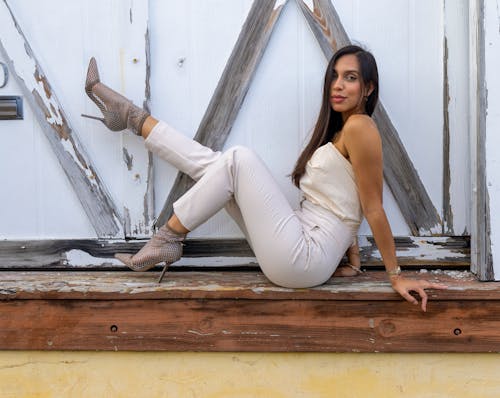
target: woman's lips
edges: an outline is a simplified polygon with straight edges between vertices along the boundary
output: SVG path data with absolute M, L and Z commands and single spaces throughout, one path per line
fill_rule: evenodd
M 332 102 L 335 103 L 339 103 L 343 102 L 346 98 L 347 97 L 339 96 L 332 96 L 331 99 Z

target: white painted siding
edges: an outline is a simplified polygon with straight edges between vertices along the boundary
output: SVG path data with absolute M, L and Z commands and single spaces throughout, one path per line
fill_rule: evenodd
M 96 121 L 82 120 L 80 113 L 97 114 L 97 109 L 84 94 L 83 87 L 88 59 L 93 55 L 97 57 L 104 81 L 142 103 L 144 94 L 144 54 L 141 48 L 142 28 L 130 29 L 129 9 L 138 6 L 144 19 L 149 15 L 151 46 L 151 103 L 153 114 L 165 120 L 189 136 L 195 133 L 251 6 L 252 0 L 109 0 L 103 1 L 18 0 L 9 2 L 59 98 L 113 198 L 120 208 L 135 208 L 135 218 L 139 219 L 145 184 L 145 157 L 140 140 L 129 133 L 110 133 Z M 379 65 L 382 100 L 436 208 L 441 212 L 443 205 L 443 45 L 446 30 L 451 58 L 465 62 L 449 71 L 451 100 L 450 108 L 453 165 L 460 163 L 461 154 L 466 153 L 467 131 L 463 129 L 464 109 L 462 85 L 467 78 L 467 47 L 459 45 L 466 37 L 461 24 L 467 25 L 466 16 L 457 9 L 444 7 L 444 0 L 403 1 L 399 0 L 355 1 L 336 0 L 334 4 L 347 32 L 353 41 L 364 45 L 374 53 Z M 326 61 L 297 5 L 290 0 L 281 16 L 226 145 L 242 144 L 254 148 L 268 164 L 283 190 L 293 203 L 298 204 L 298 193 L 287 177 L 317 116 Z M 27 106 L 24 121 L 0 121 L 0 155 L 2 204 L 0 208 L 0 238 L 10 239 L 95 237 L 95 233 Z M 454 210 L 455 234 L 467 231 L 469 194 L 467 179 L 468 163 L 452 173 L 452 206 Z M 155 214 L 159 213 L 177 172 L 160 159 L 155 159 Z M 230 237 L 242 235 L 225 215 L 219 215 L 194 232 L 192 236 Z M 409 231 L 390 192 L 385 188 L 386 209 L 395 235 L 408 235 Z M 124 165 L 122 149 L 124 145 L 138 151 L 134 158 L 139 171 L 130 174 Z M 17 85 L 11 80 L 0 95 L 20 94 Z M 360 234 L 370 234 L 368 226 L 363 224 Z M 140 182 L 139 190 L 135 185 L 138 173 Z M 146 226 L 137 236 L 148 233 Z

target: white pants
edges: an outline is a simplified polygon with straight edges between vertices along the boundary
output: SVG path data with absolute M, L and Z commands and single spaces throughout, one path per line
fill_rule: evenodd
M 146 147 L 195 180 L 196 184 L 173 204 L 175 214 L 187 229 L 192 230 L 224 208 L 240 227 L 254 252 L 264 274 L 275 284 L 286 287 L 301 288 L 319 285 L 327 281 L 332 275 L 353 239 L 350 228 L 329 211 L 306 200 L 302 202 L 300 209 L 294 211 L 269 171 L 260 158 L 250 149 L 239 146 L 230 149 L 223 153 L 214 151 L 188 138 L 163 122 L 158 122 L 146 140 Z

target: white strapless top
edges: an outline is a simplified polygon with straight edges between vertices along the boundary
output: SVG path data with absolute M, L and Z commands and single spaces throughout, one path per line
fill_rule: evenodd
M 330 142 L 316 149 L 306 166 L 305 172 L 300 181 L 300 187 L 305 198 L 311 202 L 329 210 L 350 227 L 355 235 L 359 228 L 363 215 L 356 184 L 354 172 L 351 164 L 339 151 L 331 142 Z

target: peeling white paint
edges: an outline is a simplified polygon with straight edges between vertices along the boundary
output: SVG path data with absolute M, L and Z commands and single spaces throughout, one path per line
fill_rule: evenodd
M 108 264 L 121 266 L 123 265 L 119 260 L 112 258 L 98 258 L 91 255 L 81 250 L 74 249 L 65 253 L 67 261 L 69 266 L 74 267 L 87 267 L 90 265 L 101 265 Z
M 431 261 L 436 261 L 448 258 L 465 258 L 468 256 L 463 251 L 453 250 L 453 248 L 440 245 L 440 242 L 444 244 L 448 241 L 449 237 L 433 237 L 429 238 L 423 237 L 409 237 L 410 241 L 410 245 L 414 245 L 418 247 L 399 248 L 396 252 L 397 257 L 405 258 L 413 258 L 424 261 L 427 260 Z M 366 236 L 359 236 L 358 241 L 360 248 L 367 247 L 371 247 L 372 245 L 368 240 Z M 378 260 L 383 260 L 378 250 L 374 249 L 370 256 Z
M 80 162 L 75 150 L 73 143 L 69 140 L 61 139 L 60 141 L 65 151 L 69 153 L 72 159 L 79 165 L 80 169 L 84 172 L 92 186 L 96 187 L 98 185 L 96 181 L 95 176 L 88 167 L 84 167 L 84 165 Z
M 467 271 L 446 270 L 436 269 L 438 270 L 432 270 L 431 273 L 437 275 L 443 275 L 443 274 L 451 277 L 455 279 L 469 279 L 474 276 L 471 272 Z
M 428 230 L 423 228 L 419 228 L 419 234 L 422 236 L 438 234 L 441 234 L 442 232 L 442 225 L 440 224 L 436 224 Z

